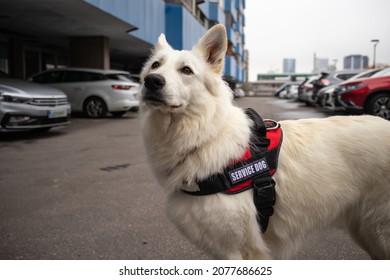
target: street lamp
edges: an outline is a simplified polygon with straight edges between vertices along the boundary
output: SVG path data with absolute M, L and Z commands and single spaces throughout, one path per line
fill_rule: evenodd
M 375 60 L 376 62 L 376 47 L 379 42 L 379 39 L 372 39 L 371 41 L 374 45 L 373 44 L 374 49 L 373 62 L 373 67 L 374 69 L 376 65 Z

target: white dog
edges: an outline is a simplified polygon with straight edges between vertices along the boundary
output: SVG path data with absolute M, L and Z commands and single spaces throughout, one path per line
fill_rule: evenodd
M 141 116 L 144 141 L 149 161 L 155 175 L 167 194 L 167 214 L 180 231 L 199 247 L 218 259 L 254 259 L 291 258 L 309 233 L 342 221 L 346 224 L 354 240 L 375 259 L 390 259 L 390 122 L 373 116 L 333 117 L 322 119 L 308 119 L 280 122 L 283 132 L 283 143 L 280 151 L 278 170 L 272 177 L 276 182 L 276 203 L 265 234 L 260 231 L 254 199 L 253 188 L 230 196 L 224 192 L 194 197 L 183 190 L 195 192 L 198 188 L 197 182 L 220 172 L 233 161 L 240 159 L 250 144 L 253 122 L 241 109 L 233 105 L 231 91 L 221 77 L 227 45 L 226 31 L 223 25 L 216 25 L 205 34 L 191 51 L 179 51 L 172 49 L 162 34 L 141 74 L 143 84 L 142 89 Z

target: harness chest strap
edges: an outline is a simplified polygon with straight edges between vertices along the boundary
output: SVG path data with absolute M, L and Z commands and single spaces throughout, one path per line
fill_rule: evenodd
M 197 181 L 200 190 L 193 192 L 182 190 L 188 194 L 198 196 L 208 195 L 220 192 L 227 194 L 236 194 L 249 189 L 253 187 L 254 201 L 258 214 L 258 221 L 263 234 L 266 230 L 268 225 L 269 218 L 273 213 L 273 207 L 276 201 L 275 186 L 275 182 L 271 177 L 277 170 L 278 157 L 282 140 L 282 131 L 279 124 L 274 121 L 268 120 L 264 120 L 252 109 L 246 109 L 246 113 L 254 122 L 252 129 L 250 148 L 247 148 L 242 158 L 234 162 L 223 170 L 223 172 L 214 174 L 205 179 Z

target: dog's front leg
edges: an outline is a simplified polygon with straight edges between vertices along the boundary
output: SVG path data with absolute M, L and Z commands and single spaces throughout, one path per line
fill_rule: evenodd
M 233 251 L 229 253 L 224 256 L 217 256 L 216 259 L 238 260 L 267 260 L 272 259 L 268 252 L 265 252 L 259 249 L 255 249 L 247 253 L 245 253 L 241 251 Z
M 249 260 L 268 260 L 272 259 L 270 255 L 269 254 L 264 252 L 260 250 L 256 250 L 248 254 L 248 255 L 246 259 Z

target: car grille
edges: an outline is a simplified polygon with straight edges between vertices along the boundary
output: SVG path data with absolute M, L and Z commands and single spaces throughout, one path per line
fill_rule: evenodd
M 33 98 L 29 103 L 29 104 L 37 106 L 50 106 L 52 107 L 64 105 L 68 104 L 67 98 Z
M 0 125 L 4 128 L 9 129 L 13 129 L 29 127 L 33 126 L 50 125 L 54 125 L 52 126 L 59 125 L 64 125 L 68 124 L 70 120 L 69 116 L 61 118 L 48 119 L 47 117 L 33 117 L 30 119 L 24 122 L 16 123 L 9 123 L 11 115 L 7 114 L 6 114 L 1 124 Z

